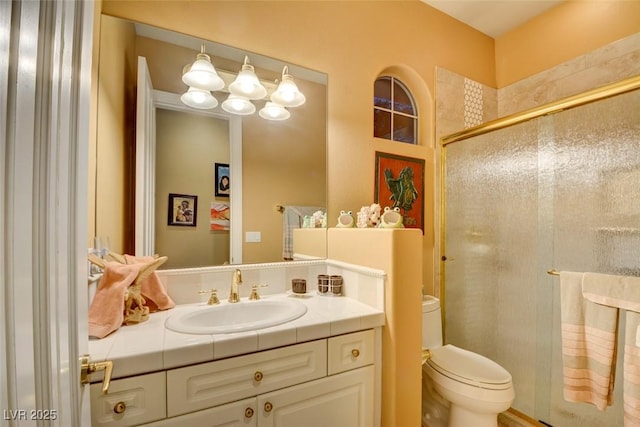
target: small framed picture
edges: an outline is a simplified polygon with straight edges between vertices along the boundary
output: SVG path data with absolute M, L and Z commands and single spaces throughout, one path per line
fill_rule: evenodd
M 169 194 L 168 207 L 168 225 L 175 226 L 189 226 L 196 227 L 197 207 L 197 196 L 193 195 L 173 194 Z
M 215 163 L 215 197 L 229 197 L 230 193 L 230 169 L 229 164 Z

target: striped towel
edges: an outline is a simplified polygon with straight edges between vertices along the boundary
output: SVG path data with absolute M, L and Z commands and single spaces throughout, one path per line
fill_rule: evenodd
M 640 325 L 640 278 L 636 277 L 620 276 L 591 273 L 585 273 L 583 278 L 582 289 L 584 297 L 590 301 L 608 306 L 626 310 L 625 340 L 624 349 L 623 372 L 624 388 L 623 392 L 624 408 L 624 427 L 640 427 L 640 351 L 637 340 L 638 329 Z
M 314 212 L 324 209 L 320 207 L 306 206 L 284 206 L 283 217 L 283 260 L 293 260 L 293 229 L 300 228 L 302 227 L 304 216 L 311 216 Z
M 582 292 L 583 273 L 560 272 L 561 294 L 561 324 L 564 389 L 564 397 L 566 401 L 591 403 L 601 410 L 612 404 L 612 393 L 614 384 L 616 347 L 617 309 L 597 304 L 584 298 Z

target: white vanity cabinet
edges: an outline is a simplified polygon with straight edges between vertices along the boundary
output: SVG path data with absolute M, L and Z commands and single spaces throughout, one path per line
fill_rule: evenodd
M 105 404 L 92 397 L 92 412 L 100 410 L 93 418 L 93 426 L 117 426 L 140 425 L 152 427 L 371 427 L 376 425 L 375 397 L 376 361 L 376 334 L 370 329 L 270 350 L 133 377 L 113 381 Z M 118 415 L 113 412 L 114 401 L 130 395 L 126 410 Z M 101 386 L 95 383 L 92 388 Z

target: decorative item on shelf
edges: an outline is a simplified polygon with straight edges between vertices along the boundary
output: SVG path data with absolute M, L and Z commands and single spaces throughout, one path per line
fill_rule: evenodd
M 352 211 L 346 211 L 342 210 L 340 213 L 336 227 L 341 228 L 349 228 L 354 227 L 355 224 L 353 216 Z
M 299 278 L 295 278 L 293 279 L 292 280 L 292 292 L 296 294 L 304 294 L 307 292 L 306 281 L 307 280 Z
M 386 206 L 382 215 L 381 216 L 380 228 L 404 228 L 402 215 L 400 212 L 400 208 L 397 207 L 392 209 Z
M 329 280 L 330 276 L 326 274 L 320 274 L 317 276 L 318 280 L 317 284 L 318 288 L 318 293 L 321 294 L 326 294 L 329 290 Z
M 287 108 L 297 107 L 306 103 L 306 97 L 301 93 L 288 70 L 288 66 L 283 67 L 281 82 L 274 82 L 261 81 L 256 74 L 253 66 L 249 62 L 249 57 L 245 55 L 244 62 L 237 75 L 231 72 L 220 70 L 216 70 L 209 55 L 205 53 L 204 43 L 193 64 L 186 65 L 183 70 L 182 80 L 188 87 L 187 91 L 181 96 L 181 101 L 187 106 L 198 109 L 212 109 L 217 107 L 219 102 L 212 92 L 221 91 L 229 93 L 227 99 L 223 101 L 221 106 L 223 110 L 231 114 L 240 115 L 252 115 L 257 109 L 252 101 L 266 100 L 265 105 L 260 109 L 259 114 L 263 119 L 279 121 L 288 119 L 291 115 Z M 229 80 L 234 79 L 225 90 L 225 79 Z
M 340 275 L 331 275 L 329 278 L 329 290 L 332 295 L 337 296 L 342 295 L 343 283 L 343 277 Z
M 369 206 L 363 206 L 357 214 L 357 227 L 360 228 L 378 227 L 380 221 L 381 207 L 378 203 L 374 203 Z

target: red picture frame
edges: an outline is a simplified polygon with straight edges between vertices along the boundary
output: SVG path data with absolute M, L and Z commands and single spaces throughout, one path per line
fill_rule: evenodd
M 424 233 L 424 208 L 425 196 L 424 192 L 425 180 L 425 160 L 380 152 L 375 152 L 375 179 L 374 202 L 379 204 L 383 208 L 388 207 L 393 208 L 398 206 L 403 217 L 403 223 L 406 228 L 420 228 Z

